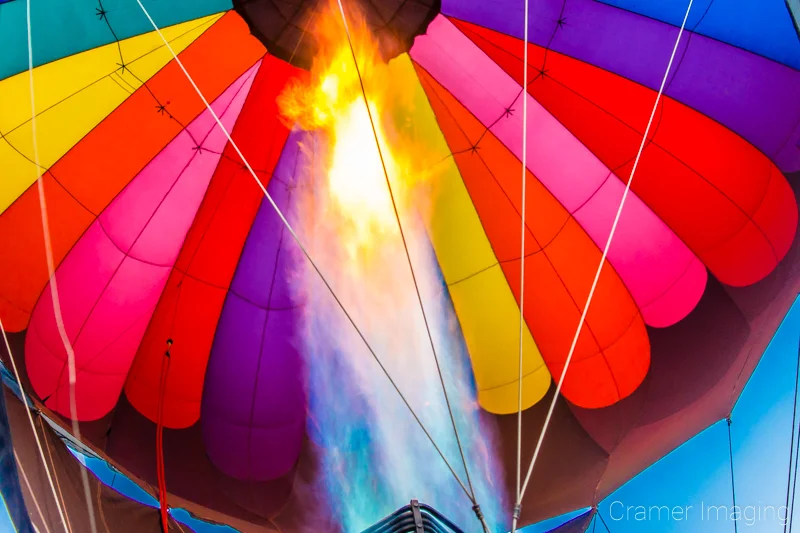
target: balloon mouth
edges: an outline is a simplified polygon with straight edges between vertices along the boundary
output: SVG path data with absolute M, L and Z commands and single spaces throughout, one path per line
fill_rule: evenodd
M 251 34 L 263 44 L 269 53 L 297 67 L 309 70 L 316 52 L 316 43 L 310 31 L 317 11 L 324 7 L 325 0 L 302 0 L 296 5 L 279 8 L 284 3 L 277 3 L 272 0 L 233 0 L 233 8 L 248 24 Z M 429 25 L 441 11 L 441 0 L 342 0 L 346 10 L 356 9 L 363 14 L 379 45 L 384 60 L 388 61 L 410 50 L 417 36 L 425 34 Z

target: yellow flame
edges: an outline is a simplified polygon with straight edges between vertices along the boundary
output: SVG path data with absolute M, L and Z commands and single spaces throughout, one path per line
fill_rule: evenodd
M 415 80 L 392 80 L 388 67 L 382 59 L 378 44 L 370 33 L 363 17 L 354 12 L 347 13 L 351 42 L 347 37 L 340 11 L 332 2 L 319 16 L 313 31 L 317 52 L 308 79 L 291 85 L 280 95 L 278 103 L 285 118 L 304 129 L 324 132 L 329 147 L 325 155 L 327 191 L 341 221 L 337 233 L 352 254 L 363 254 L 381 242 L 386 235 L 397 231 L 397 223 L 387 181 L 387 175 L 398 210 L 403 211 L 412 185 L 426 174 L 414 169 L 414 161 L 422 161 L 420 150 L 408 139 L 398 133 L 397 117 L 408 117 L 411 110 L 406 97 L 412 92 L 407 85 Z
M 363 244 L 373 237 L 373 231 L 384 231 L 394 226 L 396 222 L 386 179 L 366 106 L 363 101 L 356 99 L 337 122 L 336 137 L 331 156 L 330 167 L 328 171 L 329 189 L 340 210 L 349 215 L 354 226 L 356 242 Z M 389 176 L 395 176 L 398 170 L 393 157 L 393 151 L 384 149 L 383 154 Z M 378 127 L 378 139 L 382 147 L 387 147 L 386 139 Z

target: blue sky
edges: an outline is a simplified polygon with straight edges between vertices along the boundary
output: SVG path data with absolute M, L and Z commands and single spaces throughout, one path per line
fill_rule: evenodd
M 730 430 L 725 420 L 716 423 L 632 480 L 600 504 L 599 509 L 609 530 L 614 533 L 695 533 L 730 533 L 735 531 L 734 518 L 739 533 L 783 533 L 792 433 L 798 430 L 792 426 L 796 374 L 800 336 L 800 304 L 796 301 L 768 348 L 732 412 Z M 600 520 L 594 530 L 590 527 L 589 531 L 607 532 Z M 734 507 L 732 485 L 735 489 L 737 511 Z M 733 456 L 733 477 L 731 470 L 731 449 Z
M 595 518 L 587 530 L 591 533 L 783 533 L 789 468 L 796 373 L 800 338 L 800 304 L 797 300 L 784 320 L 742 393 L 731 415 L 730 440 L 727 421 L 719 421 L 684 444 L 616 491 L 598 506 L 603 520 Z M 576 512 L 524 529 L 524 533 L 544 533 L 580 514 Z M 732 477 L 735 482 L 736 508 L 733 503 Z M 794 512 L 794 517 L 800 525 L 800 513 Z M 733 453 L 733 477 L 731 473 L 731 449 Z M 794 428 L 796 436 L 800 413 Z
M 0 495 L 0 531 L 5 532 L 14 532 L 14 527 L 9 516 L 7 507 L 3 498 Z

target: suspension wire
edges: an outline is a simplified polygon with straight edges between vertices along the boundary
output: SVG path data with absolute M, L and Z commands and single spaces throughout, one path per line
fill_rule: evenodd
M 76 377 L 75 354 L 65 328 L 61 309 L 56 277 L 43 178 L 44 174 L 40 162 L 37 138 L 37 117 L 35 101 L 35 92 L 33 68 L 31 0 L 27 0 L 26 8 L 27 43 L 29 88 L 31 108 L 32 145 L 34 155 L 35 171 L 37 175 L 37 185 L 47 266 L 48 270 L 50 290 L 55 320 L 60 339 L 65 349 L 67 357 L 69 392 L 69 408 L 73 435 L 80 442 L 82 441 L 77 416 L 77 405 L 75 391 Z M 91 532 L 97 533 L 88 475 L 85 469 L 81 469 L 81 477 L 89 519 Z M 59 512 L 64 522 L 63 513 L 59 505 Z M 10 357 L 13 361 L 13 356 L 9 352 Z M 23 384 L 18 381 L 21 389 Z
M 691 9 L 694 0 L 689 0 L 687 8 L 664 75 L 654 105 L 637 154 L 605 245 L 604 250 L 579 321 L 565 364 L 560 376 L 541 431 L 517 502 L 512 520 L 512 531 L 515 531 L 518 520 L 518 509 L 521 509 L 521 502 L 530 480 L 536 462 L 540 454 L 542 445 L 554 411 L 566 374 L 568 370 L 593 297 L 614 236 L 618 225 L 625 202 L 630 190 L 632 181 L 648 138 L 649 133 L 672 67 Z
M 795 453 L 795 457 L 794 470 L 792 484 L 791 511 L 791 515 L 789 512 L 789 506 L 787 505 L 786 511 L 788 518 L 788 530 L 789 532 L 793 531 L 793 520 L 794 508 L 796 497 L 796 493 L 798 473 L 798 466 L 800 466 L 800 453 Z M 800 439 L 800 435 L 798 435 L 798 439 Z
M 338 5 L 361 90 L 377 149 L 395 217 L 404 249 L 421 312 L 442 388 L 444 397 L 461 459 L 466 475 L 466 479 L 475 511 L 482 523 L 484 530 L 488 532 L 488 527 L 480 514 L 469 470 L 455 418 L 431 331 L 409 249 L 384 157 L 373 115 L 370 106 L 361 72 L 343 5 L 341 0 L 337 0 Z
M 604 519 L 602 515 L 598 509 L 597 515 L 607 532 L 607 533 L 611 533 L 610 529 L 608 525 Z
M 156 458 L 159 505 L 163 533 L 169 533 L 169 519 L 168 496 L 166 484 L 163 445 L 163 431 L 164 427 L 163 416 L 167 382 L 171 359 L 171 347 L 173 343 L 172 339 L 168 339 L 167 344 L 167 349 L 162 358 L 158 397 L 158 407 L 156 437 Z
M 68 530 L 72 533 L 72 529 L 67 510 L 64 504 L 64 498 L 58 478 L 55 460 L 53 458 L 51 446 L 47 437 L 47 430 L 42 416 L 39 416 L 38 419 L 42 432 L 45 448 L 47 449 L 48 455 L 53 471 L 53 476 L 60 500 L 62 503 Z
M 736 509 L 736 497 L 734 467 L 734 460 L 732 446 L 732 438 L 731 429 L 732 421 L 729 414 L 729 416 L 726 420 L 727 424 L 729 455 L 730 463 L 730 472 L 731 480 L 732 498 L 733 508 Z M 737 520 L 733 520 L 735 533 L 738 533 L 738 518 Z
M 522 148 L 521 175 L 522 184 L 521 195 L 521 219 L 520 256 L 521 260 L 520 283 L 519 322 L 518 389 L 517 430 L 516 471 L 516 499 L 512 516 L 512 533 L 516 533 L 516 526 L 521 514 L 521 498 L 522 429 L 523 393 L 523 358 L 525 319 L 524 314 L 524 297 L 525 265 L 526 255 L 525 251 L 526 217 L 527 151 L 528 72 L 529 8 L 529 0 L 524 0 L 524 14 L 523 21 L 524 25 L 523 56 L 523 103 Z
M 23 478 L 25 484 L 33 500 L 36 509 L 39 515 L 42 520 L 42 524 L 46 532 L 50 533 L 47 519 L 46 519 L 37 499 L 34 491 L 31 485 L 15 449 L 13 452 L 19 470 Z M 47 470 L 46 464 L 45 469 Z
M 275 201 L 261 182 L 250 164 L 201 91 L 145 7 L 141 0 L 136 0 L 137 3 L 194 89 L 240 159 L 257 185 L 297 244 L 304 256 L 317 274 L 364 344 L 423 432 L 456 480 L 464 493 L 471 499 L 471 494 L 437 444 L 428 429 L 424 425 L 368 341 L 365 336 L 343 304 L 324 275 Z
M 64 525 L 65 533 L 71 533 L 67 528 L 65 516 L 48 464 L 45 457 L 40 437 L 35 424 L 31 410 L 27 403 L 27 399 L 13 353 L 4 326 L 0 318 L 0 329 L 14 374 L 16 380 L 20 388 L 24 410 L 25 410 L 37 447 L 38 452 L 43 464 L 48 482 L 50 486 L 56 505 L 61 520 Z M 35 495 L 31 492 L 35 504 L 38 509 L 39 505 L 35 498 Z M 15 458 L 19 464 L 19 459 L 14 451 Z M 22 468 L 20 462 L 20 470 Z
M 784 533 L 788 531 L 792 531 L 790 524 L 792 520 L 793 513 L 790 514 L 790 493 L 792 493 L 791 503 L 791 507 L 794 508 L 794 493 L 796 485 L 797 473 L 797 457 L 794 457 L 794 483 L 792 483 L 793 473 L 792 475 L 793 456 L 800 456 L 800 449 L 795 454 L 795 430 L 797 418 L 798 404 L 798 390 L 800 387 L 800 346 L 798 346 L 798 354 L 796 366 L 795 387 L 794 392 L 793 407 L 789 461 L 789 468 L 787 480 L 786 499 L 785 507 L 787 515 L 787 519 L 784 524 Z M 800 428 L 798 428 L 797 442 L 800 446 Z

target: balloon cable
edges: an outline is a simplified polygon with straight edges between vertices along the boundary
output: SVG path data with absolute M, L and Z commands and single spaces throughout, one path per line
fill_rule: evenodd
M 734 459 L 732 445 L 732 434 L 731 429 L 732 421 L 730 415 L 726 420 L 727 428 L 729 455 L 730 471 L 732 495 L 732 501 L 733 509 L 738 509 L 736 501 L 736 497 L 734 467 Z M 733 520 L 734 524 L 734 533 L 738 533 L 738 524 L 739 520 Z
M 23 386 L 13 353 L 4 326 L 0 318 L 0 331 L 3 337 L 11 366 L 17 383 L 20 388 L 21 398 L 37 447 L 38 452 L 42 461 L 47 479 L 52 492 L 60 519 L 64 526 L 65 533 L 70 533 L 68 528 L 64 510 L 53 480 L 48 463 L 45 457 L 40 437 L 35 425 Z M 36 507 L 39 507 L 35 494 L 29 487 L 29 491 Z M 20 472 L 24 475 L 21 465 L 15 451 L 14 454 L 19 465 Z M 27 477 L 25 480 L 27 485 Z
M 460 456 L 465 472 L 471 500 L 475 511 L 485 530 L 488 530 L 477 503 L 473 486 L 469 472 L 468 464 L 466 459 L 440 363 L 431 331 L 427 315 L 416 276 L 407 241 L 388 172 L 374 119 L 367 95 L 363 79 L 344 10 L 342 0 L 337 0 L 338 5 L 362 94 L 372 130 L 394 213 L 407 260 L 426 331 L 442 388 L 444 397 Z
M 60 500 L 63 505 L 64 500 L 63 493 L 59 482 L 56 468 L 52 453 L 50 444 L 47 436 L 45 424 L 43 416 L 39 416 L 38 419 L 42 432 L 42 436 L 44 441 L 44 446 L 47 450 L 50 465 L 52 465 L 53 472 L 53 476 Z M 67 529 L 72 533 L 72 529 L 66 507 L 64 507 L 64 513 L 66 521 Z
M 75 357 L 73 349 L 65 329 L 56 279 L 53 253 L 48 218 L 43 176 L 39 155 L 37 137 L 37 127 L 33 65 L 31 6 L 31 0 L 26 1 L 26 13 L 28 68 L 29 88 L 31 108 L 31 121 L 32 143 L 39 201 L 47 266 L 48 270 L 50 290 L 55 320 L 60 339 L 66 351 L 67 359 L 69 389 L 69 408 L 73 435 L 78 442 L 82 442 L 79 424 L 77 418 L 77 406 L 75 392 L 76 376 Z M 81 477 L 88 514 L 91 532 L 97 533 L 95 517 L 88 476 L 85 468 L 80 468 Z M 17 380 L 23 395 L 23 402 L 25 397 L 21 382 L 16 371 L 16 364 L 13 364 Z M 66 529 L 66 522 L 60 504 L 58 508 L 60 517 Z M 43 459 L 44 458 L 39 441 L 37 436 L 37 444 Z M 47 469 L 49 482 L 52 488 L 53 482 Z M 13 363 L 13 357 L 9 349 L 9 356 Z M 5 342 L 8 348 L 7 337 Z M 32 426 L 35 430 L 31 419 Z
M 599 519 L 599 520 L 603 525 L 607 533 L 611 533 L 610 527 L 608 525 L 602 515 L 598 510 L 596 514 L 596 515 Z M 598 521 L 595 521 L 595 527 L 597 522 Z
M 159 385 L 156 440 L 157 481 L 158 483 L 159 506 L 163 533 L 169 533 L 169 518 L 164 460 L 163 447 L 163 432 L 164 426 L 163 421 L 164 403 L 167 381 L 171 358 L 170 353 L 170 348 L 173 340 L 169 339 L 167 343 L 168 348 L 162 359 L 161 372 Z
M 517 438 L 516 461 L 516 499 L 512 514 L 512 533 L 516 533 L 516 525 L 521 512 L 521 474 L 522 452 L 523 368 L 524 335 L 525 325 L 524 311 L 525 265 L 526 208 L 527 160 L 528 76 L 529 0 L 524 0 L 523 63 L 523 83 L 522 88 L 523 110 L 522 126 L 521 197 L 521 216 L 520 259 L 521 263 L 520 278 L 519 327 L 518 383 Z
M 24 482 L 33 501 L 36 509 L 42 521 L 42 524 L 46 533 L 50 533 L 47 521 L 36 497 L 36 495 L 31 485 L 20 460 L 15 450 L 13 452 L 17 465 Z M 38 531 L 38 530 L 33 522 L 30 522 L 33 528 Z M 47 471 L 47 467 L 45 463 L 45 468 Z
M 143 4 L 141 0 L 135 0 L 140 8 L 171 54 L 176 63 L 192 86 L 240 159 L 259 188 L 297 244 L 304 256 L 315 271 L 366 347 L 405 405 L 416 422 L 433 446 L 468 498 L 473 499 L 470 492 L 433 438 L 431 434 L 412 407 L 356 323 L 343 304 L 322 272 L 277 204 L 256 174 L 227 129 L 223 124 L 196 83 Z
M 663 93 L 693 4 L 693 0 L 689 0 L 687 8 L 664 75 L 646 128 L 623 194 L 604 248 L 603 253 L 591 286 L 587 300 L 582 312 L 570 349 L 560 376 L 532 457 L 514 509 L 514 515 L 512 519 L 512 532 L 515 532 L 521 509 L 521 502 L 530 480 L 534 467 L 539 456 L 546 432 L 548 428 L 568 370 L 593 297 L 614 236 L 618 225 L 625 202 L 631 188 L 631 184 L 647 141 L 650 130 Z M 523 88 L 523 92 L 527 92 L 527 88 Z
M 800 387 L 800 346 L 798 346 L 793 404 L 793 411 L 791 423 L 791 433 L 789 463 L 787 482 L 785 510 L 788 519 L 784 521 L 784 533 L 792 531 L 792 524 L 794 504 L 796 496 L 796 490 L 798 459 L 800 455 L 800 428 L 797 429 L 797 442 L 795 439 L 795 430 L 797 423 L 798 399 L 798 390 Z M 794 470 L 792 470 L 793 457 L 794 455 Z M 791 481 L 794 477 L 794 482 Z

